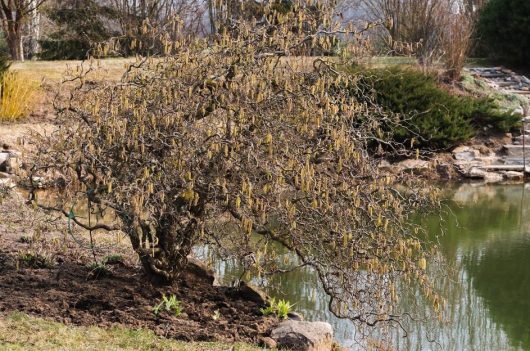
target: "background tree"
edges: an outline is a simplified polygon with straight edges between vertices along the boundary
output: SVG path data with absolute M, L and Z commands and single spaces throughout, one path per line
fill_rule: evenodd
M 110 0 L 111 6 L 117 11 L 122 35 L 120 39 L 122 49 L 125 55 L 129 55 L 137 53 L 144 54 L 160 54 L 164 52 L 164 45 L 159 41 L 154 41 L 154 32 L 163 33 L 174 41 L 176 35 L 183 35 L 202 36 L 207 35 L 206 2 L 198 0 Z M 178 24 L 174 21 L 178 17 Z
M 490 0 L 484 8 L 481 14 L 477 32 L 483 46 L 487 55 L 495 60 L 499 60 L 507 64 L 514 65 L 519 67 L 530 68 L 530 2 L 522 0 Z
M 397 186 L 396 181 L 406 185 L 408 180 L 381 172 L 367 151 L 367 145 L 380 136 L 382 123 L 391 123 L 393 117 L 382 112 L 380 106 L 359 101 L 350 91 L 356 88 L 358 78 L 345 72 L 334 62 L 317 59 L 305 64 L 288 55 L 307 42 L 320 50 L 329 50 L 331 43 L 329 36 L 338 33 L 358 37 L 363 33 L 342 31 L 328 16 L 320 23 L 311 20 L 311 4 L 301 1 L 293 4 L 293 10 L 283 14 L 266 8 L 266 26 L 244 21 L 237 23 L 237 36 L 222 34 L 212 44 L 201 38 L 166 41 L 167 51 L 173 54 L 161 59 L 143 59 L 130 66 L 120 83 L 94 83 L 90 78 L 92 67 L 70 81 L 78 83 L 66 104 L 60 108 L 61 127 L 50 139 L 41 142 L 30 177 L 55 170 L 63 174 L 65 187 L 55 205 L 42 207 L 62 212 L 79 225 L 91 230 L 119 229 L 127 233 L 148 277 L 154 282 L 170 284 L 181 274 L 193 246 L 206 243 L 246 262 L 256 275 L 304 266 L 313 267 L 330 298 L 330 309 L 339 316 L 370 325 L 399 319 L 396 286 L 410 279 L 418 282 L 437 309 L 442 302 L 432 290 L 426 274 L 426 255 L 414 230 L 405 223 L 408 215 L 418 208 L 431 203 L 429 194 Z M 94 218 L 111 210 L 117 218 L 114 226 L 80 218 L 72 209 L 80 202 L 87 204 Z M 284 246 L 297 256 L 297 262 L 284 262 L 271 247 L 276 243 Z M 222 225 L 233 227 L 233 231 L 219 230 Z
M 9 49 L 11 56 L 13 60 L 23 60 L 24 58 L 23 41 L 22 43 L 24 27 L 31 16 L 36 16 L 36 10 L 47 0 L 0 0 L 0 16 L 3 30 Z
M 111 7 L 99 4 L 96 0 L 71 0 L 58 2 L 53 6 L 48 7 L 45 12 L 46 15 L 53 23 L 56 29 L 40 41 L 41 49 L 39 57 L 46 60 L 65 59 L 87 59 L 91 50 L 99 43 L 104 43 L 114 36 L 118 36 L 116 25 L 118 16 L 117 12 Z
M 415 55 L 421 65 L 428 67 L 434 64 L 441 64 L 446 68 L 447 77 L 453 80 L 459 78 L 465 60 L 472 44 L 476 15 L 480 1 L 439 0 L 435 1 L 425 0 L 360 0 L 370 19 L 380 21 L 385 24 L 383 30 L 376 31 L 379 38 L 379 44 L 384 54 L 399 55 Z

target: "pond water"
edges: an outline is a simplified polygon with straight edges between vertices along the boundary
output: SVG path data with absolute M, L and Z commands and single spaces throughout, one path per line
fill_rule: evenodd
M 530 350 L 530 188 L 525 189 L 522 185 L 482 186 L 465 184 L 447 192 L 447 206 L 442 214 L 419 215 L 417 220 L 428 232 L 433 239 L 437 237 L 443 257 L 450 267 L 440 286 L 447 303 L 443 322 L 432 321 L 407 324 L 408 333 L 406 337 L 398 330 L 390 331 L 387 339 L 392 347 L 388 350 Z M 268 280 L 265 288 L 272 295 L 296 303 L 295 310 L 301 312 L 307 320 L 325 320 L 333 325 L 337 340 L 344 346 L 352 350 L 365 349 L 368 344 L 367 338 L 362 338 L 351 322 L 335 318 L 327 309 L 327 297 L 320 288 L 316 277 L 310 270 L 300 270 Z M 240 268 L 233 262 L 216 262 L 215 267 L 225 283 L 239 275 Z M 455 284 L 446 284 L 449 279 Z

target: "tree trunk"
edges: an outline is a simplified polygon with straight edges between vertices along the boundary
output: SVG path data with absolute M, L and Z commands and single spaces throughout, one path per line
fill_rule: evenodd
M 144 271 L 152 283 L 159 285 L 169 285 L 173 283 L 184 270 L 187 264 L 187 257 L 191 253 L 195 240 L 197 229 L 196 221 L 192 220 L 185 228 L 178 228 L 174 225 L 166 225 L 156 228 L 156 233 L 151 233 L 151 228 L 147 225 L 135 226 L 129 224 L 127 232 L 134 250 L 138 254 L 143 267 Z
M 6 39 L 10 53 L 12 59 L 16 61 L 23 61 L 24 59 L 23 51 L 22 38 L 21 33 L 11 28 L 7 35 Z

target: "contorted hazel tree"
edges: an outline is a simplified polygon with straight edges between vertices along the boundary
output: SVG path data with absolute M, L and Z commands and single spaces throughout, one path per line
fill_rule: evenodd
M 111 208 L 118 218 L 118 228 L 128 235 L 148 277 L 159 283 L 171 283 L 179 276 L 194 245 L 207 242 L 248 258 L 255 270 L 282 270 L 269 244 L 279 242 L 296 254 L 300 264 L 314 268 L 331 299 L 330 306 L 337 315 L 370 324 L 397 318 L 392 312 L 397 298 L 396 285 L 401 278 L 416 280 L 429 292 L 430 285 L 425 274 L 425 259 L 419 241 L 404 223 L 410 212 L 428 202 L 428 196 L 395 188 L 396 177 L 378 172 L 366 150 L 366 145 L 380 134 L 379 126 L 392 117 L 384 115 L 378 107 L 357 102 L 350 90 L 356 88 L 356 77 L 344 73 L 329 60 L 289 57 L 290 53 L 306 43 L 325 49 L 330 45 L 329 35 L 340 33 L 359 39 L 360 32 L 339 30 L 328 18 L 317 24 L 306 17 L 305 4 L 298 2 L 285 15 L 268 11 L 263 25 L 234 21 L 232 34 L 219 35 L 213 43 L 196 39 L 166 43 L 167 56 L 155 59 L 143 59 L 130 66 L 121 81 L 100 83 L 89 80 L 90 73 L 78 75 L 68 103 L 60 109 L 61 127 L 51 138 L 51 143 L 41 146 L 32 174 L 54 169 L 65 176 L 66 185 L 56 209 L 68 214 L 73 203 L 88 200 L 96 212 Z M 92 229 L 112 229 L 104 224 L 84 221 L 74 216 L 73 221 Z M 235 233 L 215 230 L 220 222 L 237 224 Z M 439 298 L 429 293 L 436 306 Z

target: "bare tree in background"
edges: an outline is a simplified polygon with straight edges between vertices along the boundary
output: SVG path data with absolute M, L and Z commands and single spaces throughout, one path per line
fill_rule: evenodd
M 31 21 L 31 27 L 39 24 L 34 20 L 38 17 L 37 9 L 47 0 L 0 0 L 0 15 L 3 31 L 9 48 L 10 54 L 13 60 L 24 60 L 23 37 L 23 32 L 27 21 Z
M 381 34 L 381 38 L 388 51 L 393 54 L 409 53 L 413 50 L 422 64 L 431 64 L 435 58 L 440 55 L 440 50 L 443 40 L 444 32 L 447 27 L 449 19 L 455 0 L 440 0 L 436 1 L 424 0 L 362 0 L 370 17 L 384 21 L 386 30 Z M 415 44 L 415 49 L 411 50 L 411 44 Z
M 462 0 L 462 4 L 463 10 L 466 15 L 467 16 L 472 17 L 474 21 L 478 20 L 478 17 L 482 8 L 485 6 L 488 1 L 489 0 Z
M 378 35 L 380 44 L 387 53 L 393 55 L 415 55 L 422 66 L 431 66 L 435 63 L 441 63 L 445 68 L 449 79 L 455 79 L 459 76 L 467 54 L 471 46 L 474 26 L 480 9 L 487 0 L 360 0 L 369 19 L 382 21 L 385 25 L 383 30 L 379 30 Z
M 146 33 L 151 29 L 163 30 L 169 36 L 174 39 L 177 33 L 185 33 L 189 35 L 203 35 L 208 31 L 205 27 L 206 8 L 207 6 L 206 2 L 199 0 L 110 0 L 111 5 L 118 11 L 121 29 L 124 35 L 132 44 L 131 50 L 143 52 L 149 48 L 156 50 L 151 43 L 146 42 L 147 37 Z M 182 29 L 177 31 L 174 19 L 179 18 Z

